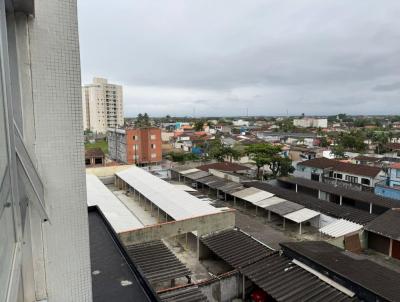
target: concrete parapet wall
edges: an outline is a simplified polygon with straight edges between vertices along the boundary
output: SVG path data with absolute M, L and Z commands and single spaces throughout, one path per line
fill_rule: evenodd
M 223 212 L 214 214 L 194 217 L 178 221 L 172 221 L 144 227 L 140 229 L 124 232 L 118 235 L 125 245 L 128 245 L 143 242 L 152 241 L 184 234 L 195 231 L 199 234 L 208 234 L 217 231 L 228 229 L 232 229 L 235 225 L 235 210 L 228 210 Z

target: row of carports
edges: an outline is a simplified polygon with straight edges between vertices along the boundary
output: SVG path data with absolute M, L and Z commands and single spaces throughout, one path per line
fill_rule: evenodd
M 242 201 L 245 207 L 247 202 L 255 207 L 255 213 L 257 216 L 259 210 L 267 211 L 268 215 L 268 221 L 271 221 L 271 212 L 283 218 L 283 229 L 285 229 L 287 219 L 299 225 L 299 234 L 302 234 L 302 227 L 303 223 L 309 222 L 313 221 L 321 233 L 333 238 L 337 238 L 347 234 L 354 233 L 362 229 L 362 225 L 343 219 L 336 219 L 330 217 L 329 222 L 322 225 L 320 223 L 321 219 L 320 217 L 321 213 L 305 207 L 297 203 L 281 198 L 270 192 L 253 187 L 245 188 L 242 184 L 218 177 L 207 172 L 195 168 L 178 171 L 174 170 L 178 175 L 178 181 L 191 182 L 191 185 L 199 189 L 208 189 L 210 194 L 213 189 L 218 198 L 228 201 L 233 199 L 233 203 L 235 208 L 238 201 Z

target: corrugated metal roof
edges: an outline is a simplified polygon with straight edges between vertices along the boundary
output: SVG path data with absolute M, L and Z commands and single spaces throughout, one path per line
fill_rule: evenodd
M 206 177 L 210 175 L 208 172 L 203 171 L 199 171 L 197 172 L 192 173 L 185 175 L 184 174 L 185 178 L 187 178 L 192 180 L 196 180 L 201 178 Z
M 272 250 L 257 241 L 250 236 L 238 230 L 230 230 L 212 234 L 202 238 L 201 241 L 218 256 L 235 268 L 242 267 L 260 259 L 271 253 Z
M 394 208 L 398 206 L 399 202 L 393 199 L 383 197 L 375 194 L 371 192 L 362 191 L 358 191 L 350 189 L 340 186 L 336 186 L 326 183 L 314 181 L 308 179 L 297 177 L 285 177 L 278 180 L 284 183 L 296 184 L 303 187 L 310 188 L 315 190 L 319 190 L 333 194 L 337 195 L 341 195 L 344 197 L 362 202 L 369 203 L 386 208 Z
M 320 213 L 306 208 L 304 208 L 299 210 L 288 214 L 283 216 L 286 219 L 288 219 L 297 223 L 301 223 L 309 220 L 320 215 Z
M 143 224 L 139 220 L 95 175 L 90 174 L 86 174 L 87 198 L 87 202 L 88 206 L 98 206 L 103 214 L 112 226 L 115 232 L 119 233 L 136 229 L 142 228 Z
M 341 218 L 349 220 L 364 225 L 373 220 L 377 217 L 377 215 L 352 207 L 342 205 L 342 206 L 334 203 L 321 200 L 302 193 L 297 193 L 292 190 L 286 189 L 263 182 L 249 182 L 244 184 L 245 186 L 250 187 L 256 187 L 260 189 L 265 190 L 274 194 L 279 197 L 292 201 L 314 210 L 336 218 Z
M 353 289 L 357 295 L 362 292 L 360 287 L 377 296 L 376 299 L 370 299 L 376 301 L 399 301 L 400 293 L 400 274 L 394 270 L 361 257 L 355 257 L 355 254 L 343 250 L 324 241 L 302 241 L 300 242 L 294 242 L 280 243 L 285 253 L 288 252 L 296 258 L 300 257 L 303 263 L 305 263 L 327 276 L 334 279 L 341 284 L 348 284 L 352 283 Z
M 383 214 L 379 216 L 365 227 L 367 231 L 379 234 L 383 236 L 391 238 L 395 240 L 400 240 L 400 210 L 396 209 L 397 210 L 389 210 Z
M 233 182 L 231 182 L 218 189 L 221 191 L 227 193 L 231 193 L 242 190 L 244 187 L 239 183 Z
M 149 200 L 175 220 L 179 220 L 197 216 L 219 213 L 220 210 L 208 204 L 188 193 L 184 191 L 177 189 L 171 184 L 137 167 L 132 167 L 130 168 L 115 174 L 138 191 Z
M 173 184 L 174 187 L 180 190 L 188 192 L 196 192 L 197 190 L 189 186 L 181 184 Z
M 262 200 L 254 204 L 258 206 L 258 207 L 265 208 L 272 205 L 287 201 L 288 200 L 284 199 L 274 196 L 271 197 L 263 200 Z
M 172 280 L 172 279 L 191 275 L 191 273 L 176 257 L 162 241 L 158 240 L 154 241 L 125 246 L 128 254 L 134 263 L 140 268 L 147 279 L 152 283 Z
M 355 232 L 359 231 L 364 226 L 342 219 L 340 219 L 319 229 L 319 233 L 320 232 L 331 237 L 336 238 Z
M 339 301 L 357 301 L 357 298 L 352 298 L 318 278 L 318 277 L 295 264 L 285 256 L 276 252 L 250 265 L 240 269 L 242 273 L 271 296 L 277 301 L 330 301 L 334 302 Z
M 239 198 L 243 199 L 248 196 L 252 195 L 261 191 L 261 190 L 258 189 L 253 187 L 249 187 L 245 189 L 232 193 L 231 195 L 236 197 Z
M 183 175 L 193 173 L 198 172 L 201 170 L 194 168 L 186 170 L 183 171 L 179 171 L 181 172 L 179 173 Z
M 271 193 L 266 191 L 260 190 L 256 193 L 249 196 L 242 198 L 245 200 L 249 202 L 254 204 L 265 199 L 270 198 L 274 196 L 275 195 Z
M 281 216 L 283 216 L 285 215 L 301 209 L 305 207 L 304 206 L 288 201 L 284 201 L 279 203 L 277 203 L 264 208 L 266 209 Z
M 197 302 L 208 301 L 207 297 L 203 295 L 203 294 L 200 289 L 196 286 L 189 286 L 187 287 L 181 288 L 174 290 L 161 293 L 160 292 L 159 296 L 163 302 L 186 302 L 188 301 L 193 302 Z
M 207 185 L 211 183 L 216 182 L 221 180 L 222 179 L 213 175 L 210 175 L 199 179 L 197 179 L 197 182 L 201 183 L 205 185 Z

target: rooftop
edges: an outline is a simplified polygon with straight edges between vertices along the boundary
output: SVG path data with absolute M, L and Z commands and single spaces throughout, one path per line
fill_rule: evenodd
M 219 213 L 221 211 L 214 207 L 186 192 L 176 188 L 171 184 L 137 167 L 132 167 L 130 168 L 115 174 L 127 183 L 133 188 L 139 192 L 158 207 L 167 213 L 171 217 L 176 220 L 179 220 L 204 215 Z
M 199 166 L 196 168 L 207 172 L 210 170 L 208 169 L 213 169 L 222 171 L 235 172 L 247 170 L 250 170 L 250 168 L 246 166 L 235 163 L 225 162 L 219 162 L 215 163 L 209 164 Z
M 107 221 L 96 207 L 91 207 L 89 210 L 89 225 L 90 251 L 92 278 L 93 302 L 104 302 L 115 301 L 128 302 L 134 299 L 139 301 L 158 301 L 157 297 L 146 280 L 141 274 L 133 262 L 130 261 L 116 235 L 111 228 Z
M 295 191 L 283 188 L 266 183 L 257 181 L 253 181 L 255 182 L 250 182 L 243 184 L 247 187 L 255 187 L 266 191 L 274 194 L 278 197 L 291 201 L 304 206 L 305 207 L 325 214 L 337 218 L 341 218 L 360 224 L 364 225 L 368 223 L 377 217 L 377 215 L 368 213 L 368 212 L 351 207 L 343 205 L 341 206 L 334 203 L 321 200 L 302 193 L 296 193 Z
M 395 210 L 390 210 L 379 216 L 371 222 L 365 226 L 366 230 L 383 236 L 391 238 L 395 240 L 400 240 L 400 208 Z
M 392 199 L 383 197 L 375 194 L 371 192 L 359 191 L 348 189 L 342 186 L 336 186 L 326 183 L 314 181 L 308 179 L 297 177 L 282 177 L 277 180 L 284 183 L 294 184 L 313 189 L 318 190 L 345 197 L 355 200 L 363 202 L 370 203 L 387 208 L 394 208 L 400 205 L 399 201 Z
M 328 243 L 321 241 L 305 241 L 299 242 L 282 243 L 281 245 L 285 253 L 287 253 L 317 270 L 334 279 L 341 284 L 346 283 L 346 287 L 350 285 L 350 289 L 357 292 L 358 295 L 362 294 L 359 287 L 363 288 L 384 300 L 393 301 L 399 301 L 400 293 L 400 277 L 399 273 L 356 255 L 350 252 L 344 251 Z
M 375 177 L 381 172 L 381 168 L 377 167 L 367 166 L 369 165 L 354 164 L 343 162 L 336 160 L 324 158 L 317 158 L 308 160 L 298 163 L 298 165 L 314 168 L 323 169 L 327 169 L 329 168 L 338 171 L 361 176 Z

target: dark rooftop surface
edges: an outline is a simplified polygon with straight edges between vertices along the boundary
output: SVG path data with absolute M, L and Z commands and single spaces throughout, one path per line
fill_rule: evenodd
M 92 283 L 93 302 L 102 302 L 117 301 L 121 302 L 130 301 L 159 301 L 157 297 L 147 282 L 131 261 L 125 257 L 123 249 L 116 236 L 98 210 L 90 207 L 89 214 L 90 253 L 91 259 Z
M 390 210 L 379 216 L 370 223 L 366 225 L 365 230 L 387 237 L 391 238 L 395 240 L 400 240 L 400 209 L 396 210 Z
M 373 177 L 377 176 L 382 169 L 378 167 L 374 167 L 366 165 L 361 165 L 343 162 L 336 160 L 325 158 L 317 158 L 297 163 L 300 165 L 314 168 L 323 169 L 331 168 L 336 171 L 344 172 L 355 175 Z
M 359 155 L 354 158 L 355 160 L 371 162 L 379 162 L 382 158 L 370 156 L 363 155 Z
M 126 247 L 128 253 L 131 258 L 143 272 L 146 278 L 152 283 L 171 280 L 177 278 L 191 275 L 191 273 L 168 248 L 161 240 L 147 242 L 131 245 Z
M 350 297 L 337 289 L 327 284 L 316 276 L 297 265 L 284 255 L 280 255 L 278 251 L 262 259 L 239 270 L 261 288 L 278 301 L 330 301 L 334 302 L 345 301 L 358 301 L 357 296 Z
M 261 259 L 273 251 L 239 230 L 229 230 L 227 231 L 222 231 L 202 238 L 201 240 L 208 248 L 234 268 L 242 267 L 260 259 Z
M 161 293 L 159 295 L 162 301 L 167 302 L 186 302 L 188 301 L 193 302 L 197 302 L 208 301 L 199 288 L 195 285 L 190 285 L 192 286 L 188 286 L 174 290 Z
M 285 254 L 289 254 L 295 258 L 311 266 L 315 269 L 333 278 L 342 285 L 345 281 L 347 285 L 351 284 L 351 290 L 355 291 L 358 295 L 363 295 L 360 287 L 377 296 L 384 300 L 393 301 L 400 301 L 400 274 L 392 270 L 365 259 L 358 257 L 350 252 L 346 252 L 326 242 L 320 241 L 305 241 L 301 242 L 290 242 L 281 244 Z
M 105 155 L 101 148 L 90 148 L 86 150 L 85 151 L 85 157 L 104 157 Z
M 284 177 L 277 180 L 284 183 L 297 184 L 301 186 L 314 189 L 319 190 L 333 194 L 340 195 L 355 200 L 367 203 L 371 203 L 388 209 L 393 208 L 400 206 L 400 201 L 388 198 L 383 197 L 370 192 L 361 191 L 357 191 L 338 186 L 334 186 L 330 184 L 325 183 L 298 177 Z
M 277 214 L 281 216 L 283 216 L 285 215 L 304 208 L 304 206 L 297 204 L 299 203 L 295 203 L 288 201 L 283 201 L 283 202 L 276 204 L 271 205 L 267 207 L 265 207 L 265 209 Z
M 219 163 L 215 163 L 198 166 L 197 169 L 199 169 L 207 172 L 210 170 L 208 169 L 213 169 L 223 171 L 228 171 L 233 172 L 249 170 L 250 168 L 246 166 L 235 163 L 225 162 L 217 162 Z
M 255 181 L 253 182 L 243 183 L 247 187 L 253 187 L 270 192 L 281 198 L 297 203 L 305 207 L 325 214 L 337 218 L 342 218 L 357 223 L 364 225 L 368 223 L 377 217 L 377 215 L 368 213 L 368 212 L 351 207 L 343 205 L 341 206 L 337 204 L 330 202 L 321 200 L 302 193 L 296 193 L 295 191 L 283 188 L 263 182 Z

